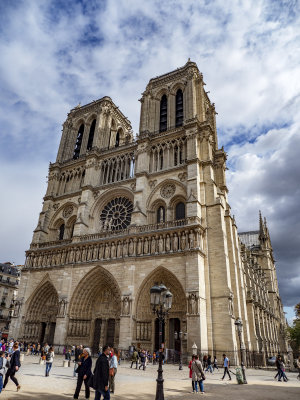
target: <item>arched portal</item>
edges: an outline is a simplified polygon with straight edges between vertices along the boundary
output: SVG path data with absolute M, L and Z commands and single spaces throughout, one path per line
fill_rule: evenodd
M 46 281 L 41 286 L 36 289 L 29 302 L 27 309 L 28 310 L 25 317 L 25 323 L 23 327 L 23 339 L 27 341 L 33 341 L 42 343 L 45 342 L 53 344 L 56 325 L 56 320 L 58 312 L 58 305 L 59 305 L 57 292 L 53 285 L 50 281 Z
M 181 284 L 175 275 L 163 267 L 159 267 L 146 277 L 139 290 L 136 303 L 135 315 L 136 314 L 135 344 L 148 349 L 157 350 L 158 346 L 158 325 L 156 317 L 152 311 L 150 303 L 150 288 L 156 283 L 164 283 L 168 289 L 172 292 L 173 296 L 172 308 L 171 309 L 165 323 L 163 335 L 163 339 L 166 348 L 180 351 L 180 339 L 175 340 L 174 331 L 186 330 L 186 298 L 184 290 Z M 185 343 L 183 343 L 183 348 L 185 348 Z
M 114 277 L 106 270 L 99 266 L 88 273 L 79 283 L 75 289 L 71 301 L 69 311 L 69 322 L 67 334 L 67 343 L 72 344 L 80 344 L 87 345 L 92 348 L 93 353 L 97 353 L 100 347 L 106 344 L 113 346 L 118 346 L 119 340 L 119 330 L 121 307 L 121 295 L 119 287 Z

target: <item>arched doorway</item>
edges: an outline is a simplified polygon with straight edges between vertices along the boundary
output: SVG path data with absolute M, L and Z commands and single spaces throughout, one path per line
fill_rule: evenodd
M 50 281 L 46 281 L 35 291 L 29 302 L 27 309 L 28 310 L 25 317 L 25 322 L 23 328 L 23 339 L 26 341 L 31 341 L 43 343 L 46 342 L 50 344 L 54 344 L 54 339 L 56 324 L 56 319 L 58 311 L 58 295 L 56 290 Z
M 96 267 L 85 276 L 79 283 L 75 289 L 71 301 L 69 311 L 69 322 L 67 336 L 67 343 L 72 344 L 82 344 L 91 347 L 94 354 L 98 353 L 100 347 L 106 344 L 113 346 L 118 346 L 119 340 L 119 330 L 121 307 L 121 296 L 119 287 L 114 277 L 108 271 L 101 267 Z
M 187 329 L 186 328 L 186 298 L 184 290 L 181 284 L 175 275 L 163 267 L 159 267 L 150 274 L 144 281 L 140 287 L 137 297 L 136 306 L 135 339 L 134 341 L 136 345 L 150 350 L 158 350 L 158 339 L 159 331 L 157 318 L 152 312 L 150 304 L 150 288 L 156 283 L 164 283 L 168 289 L 172 292 L 173 298 L 172 307 L 166 320 L 163 329 L 162 339 L 165 344 L 165 347 L 173 351 L 173 350 L 180 351 L 180 341 L 176 340 L 173 332 Z M 183 347 L 186 345 L 184 342 Z

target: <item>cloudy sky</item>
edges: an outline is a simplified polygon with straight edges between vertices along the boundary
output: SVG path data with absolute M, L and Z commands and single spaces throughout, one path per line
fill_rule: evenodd
M 228 184 L 230 192 L 230 203 L 240 231 L 258 230 L 258 210 L 267 218 L 276 260 L 281 295 L 290 319 L 293 306 L 300 301 L 300 215 L 299 211 L 300 189 L 300 72 L 300 3 L 296 0 L 253 1 L 127 0 L 42 0 L 0 0 L 0 151 L 1 217 L 0 262 L 12 261 L 18 264 L 24 264 L 24 252 L 29 246 L 46 189 L 46 180 L 49 162 L 55 160 L 63 123 L 69 110 L 80 102 L 82 105 L 106 95 L 110 96 L 132 123 L 133 129 L 137 134 L 140 108 L 139 99 L 149 79 L 184 65 L 189 57 L 196 62 L 203 75 L 210 98 L 216 105 L 219 143 L 228 153 Z

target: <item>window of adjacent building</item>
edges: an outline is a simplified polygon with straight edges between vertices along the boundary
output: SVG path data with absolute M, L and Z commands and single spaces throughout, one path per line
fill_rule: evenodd
M 89 135 L 87 147 L 87 150 L 91 150 L 92 149 L 94 136 L 96 123 L 96 119 L 94 119 L 91 125 Z
M 183 93 L 181 89 L 179 89 L 176 94 L 176 122 L 175 120 L 176 127 L 182 126 L 183 124 Z
M 162 206 L 160 206 L 157 210 L 157 223 L 161 223 L 165 222 L 165 208 Z
M 185 219 L 185 204 L 183 202 L 179 202 L 179 204 L 178 202 L 175 208 L 175 219 L 178 220 Z
M 161 99 L 160 106 L 160 129 L 159 127 L 160 132 L 166 131 L 167 129 L 167 107 L 168 103 L 167 96 L 165 95 L 163 95 Z
M 63 240 L 64 236 L 65 226 L 63 223 L 59 228 L 59 240 Z
M 79 129 L 78 132 L 75 147 L 73 157 L 73 159 L 77 159 L 79 157 L 80 153 L 81 146 L 83 137 L 84 129 L 84 124 L 82 124 Z

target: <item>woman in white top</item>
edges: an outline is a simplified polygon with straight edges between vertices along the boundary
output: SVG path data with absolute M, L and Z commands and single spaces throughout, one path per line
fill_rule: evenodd
M 46 368 L 45 375 L 46 377 L 49 376 L 49 373 L 51 369 L 54 358 L 54 350 L 51 346 L 46 354 Z

